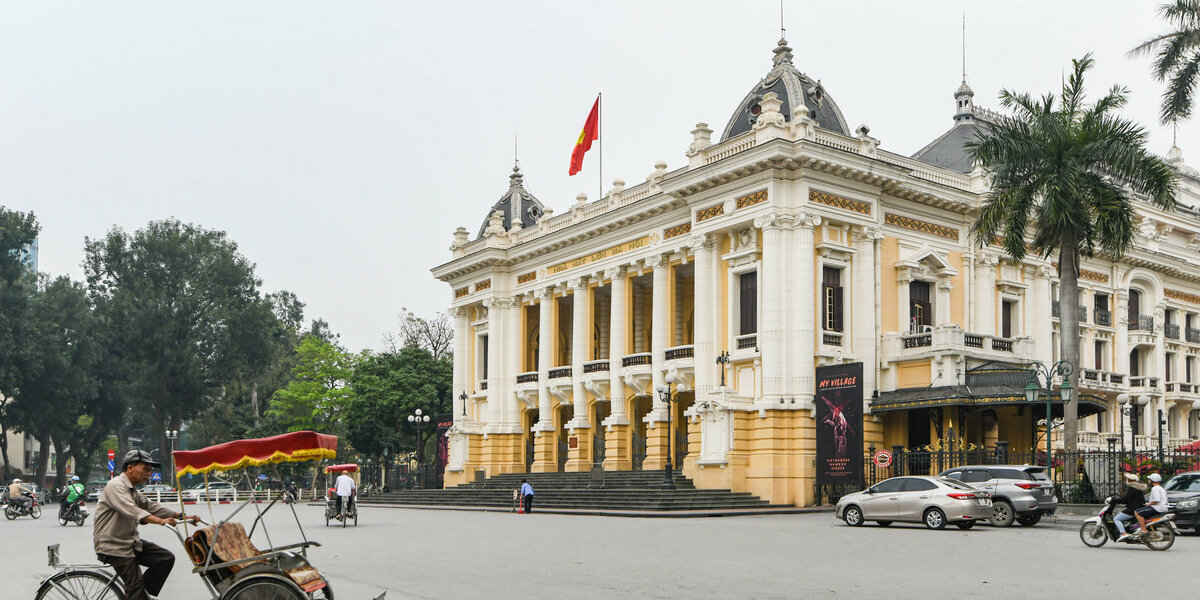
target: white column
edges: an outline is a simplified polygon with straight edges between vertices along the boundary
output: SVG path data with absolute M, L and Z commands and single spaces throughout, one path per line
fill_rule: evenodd
M 953 287 L 951 275 L 946 274 L 939 274 L 935 287 L 935 325 L 940 326 L 948 325 L 953 323 L 951 316 L 951 291 Z
M 897 268 L 897 313 L 899 320 L 899 329 L 902 334 L 911 332 L 912 324 L 910 290 L 910 284 L 914 281 L 910 268 L 907 267 Z
M 604 274 L 611 282 L 609 367 L 610 383 L 610 416 L 606 420 L 606 424 L 622 425 L 628 423 L 625 402 L 625 385 L 621 375 L 623 358 L 627 348 L 628 319 L 626 313 L 627 288 L 625 271 L 623 267 L 608 269 Z
M 877 359 L 875 352 L 875 335 L 874 278 L 875 274 L 874 261 L 874 248 L 876 240 L 880 235 L 878 228 L 872 227 L 857 228 L 854 234 L 854 244 L 855 252 L 851 266 L 852 274 L 852 286 L 850 290 L 852 301 L 851 318 L 844 321 L 849 326 L 852 339 L 851 353 L 863 363 L 864 395 L 869 398 L 876 389 L 875 370 Z
M 1129 384 L 1128 376 L 1130 369 L 1129 359 L 1130 353 L 1128 334 L 1128 290 L 1116 290 L 1114 294 L 1113 311 L 1112 318 L 1115 326 L 1113 371 L 1126 376 L 1124 387 L 1128 388 Z
M 588 427 L 587 397 L 585 393 L 583 377 L 583 368 L 588 356 L 587 352 L 590 333 L 588 318 L 588 278 L 577 278 L 571 280 L 568 285 L 572 291 L 573 304 L 572 347 L 572 396 L 574 408 L 574 415 L 571 421 L 573 427 Z
M 714 284 L 715 276 L 715 243 L 712 234 L 702 234 L 693 237 L 692 246 L 695 258 L 694 269 L 694 364 L 696 391 L 695 396 L 697 400 L 707 397 L 717 383 L 715 359 L 717 354 L 715 332 L 711 324 L 717 321 L 715 306 L 716 300 Z
M 1043 265 L 1035 268 L 1032 274 L 1032 283 L 1025 301 L 1028 317 L 1027 326 L 1028 335 L 1032 338 L 1034 344 L 1035 358 L 1047 365 L 1052 364 L 1053 350 L 1052 345 L 1053 341 L 1051 315 L 1051 289 L 1050 280 L 1051 272 L 1048 266 Z
M 523 303 L 520 295 L 508 299 L 504 340 L 505 355 L 504 369 L 501 373 L 502 406 L 505 423 L 516 428 L 510 430 L 516 433 L 520 431 L 521 414 L 520 403 L 516 395 L 515 380 L 517 375 L 522 369 L 521 365 L 524 354 L 525 336 L 521 326 L 522 322 Z
M 986 335 L 996 335 L 996 305 L 995 300 L 996 288 L 995 284 L 996 278 L 995 267 L 997 260 L 994 256 L 982 252 L 977 255 L 975 266 L 975 306 L 976 312 L 975 325 L 978 331 L 974 332 Z
M 541 288 L 533 292 L 539 304 L 539 336 L 538 359 L 538 399 L 539 421 L 533 426 L 536 431 L 554 431 L 552 399 L 549 390 L 549 370 L 553 363 L 552 346 L 557 327 L 554 316 L 553 305 L 555 301 L 552 288 Z
M 782 296 L 782 276 L 785 251 L 782 238 L 782 216 L 776 212 L 756 218 L 755 226 L 762 230 L 763 243 L 762 264 L 760 271 L 761 308 L 758 339 L 762 360 L 762 396 L 759 400 L 764 404 L 778 406 L 784 385 L 784 359 L 785 347 L 784 338 L 786 322 Z
M 651 345 L 652 383 L 655 390 L 665 382 L 665 353 L 668 343 L 668 307 L 669 265 L 663 256 L 656 255 L 646 259 L 647 266 L 653 269 L 652 308 L 652 328 Z M 666 407 L 657 393 L 654 393 L 654 408 L 657 415 L 665 420 Z
M 494 427 L 502 421 L 501 398 L 500 384 L 502 377 L 504 351 L 503 346 L 504 312 L 497 298 L 487 298 L 483 303 L 488 309 L 488 339 L 487 362 L 488 366 L 487 379 L 488 386 L 487 393 L 487 423 L 488 427 Z
M 468 328 L 467 308 L 462 307 L 455 307 L 448 310 L 448 315 L 453 319 L 454 331 L 453 385 L 452 386 L 454 419 L 458 421 L 466 421 L 469 417 L 463 417 L 465 408 L 464 401 L 460 397 L 463 393 L 467 393 L 467 386 Z
M 791 273 L 785 273 L 779 268 L 777 274 L 785 285 L 791 278 L 794 282 L 795 300 L 791 316 L 793 320 L 794 341 L 790 352 L 786 355 L 787 365 L 794 369 L 792 392 L 797 401 L 796 407 L 811 408 L 815 390 L 815 366 L 814 353 L 816 348 L 815 333 L 816 314 L 815 253 L 813 229 L 821 223 L 820 216 L 800 214 L 794 224 L 795 263 Z

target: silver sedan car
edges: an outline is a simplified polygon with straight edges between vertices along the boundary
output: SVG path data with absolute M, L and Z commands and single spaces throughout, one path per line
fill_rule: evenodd
M 860 526 L 866 521 L 874 521 L 884 527 L 896 521 L 923 523 L 930 529 L 942 529 L 950 522 L 962 529 L 969 529 L 979 520 L 989 519 L 992 514 L 992 500 L 988 492 L 948 478 L 925 476 L 907 476 L 885 480 L 863 491 L 843 496 L 837 503 L 835 515 L 851 526 Z

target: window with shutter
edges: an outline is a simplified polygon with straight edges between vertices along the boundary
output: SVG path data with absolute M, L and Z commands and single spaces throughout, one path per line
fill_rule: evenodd
M 843 331 L 843 289 L 840 283 L 841 269 L 830 267 L 823 267 L 823 300 L 824 330 L 838 332 Z
M 757 332 L 757 272 L 751 272 L 740 275 L 739 280 L 739 308 L 740 314 L 739 335 L 745 335 Z
M 916 332 L 932 326 L 932 306 L 930 300 L 931 286 L 929 282 L 919 281 L 910 282 L 910 330 Z

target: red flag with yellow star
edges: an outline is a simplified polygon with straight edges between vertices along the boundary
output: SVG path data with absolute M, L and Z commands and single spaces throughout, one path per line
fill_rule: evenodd
M 582 168 L 585 153 L 591 148 L 592 142 L 598 139 L 599 112 L 599 97 L 598 97 L 591 110 L 586 120 L 580 135 L 574 148 L 571 157 L 569 175 L 572 176 L 579 172 Z

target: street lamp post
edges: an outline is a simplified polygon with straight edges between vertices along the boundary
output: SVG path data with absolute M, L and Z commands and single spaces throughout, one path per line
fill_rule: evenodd
M 417 455 L 418 487 L 423 487 L 422 474 L 423 476 L 423 445 L 421 439 L 421 424 L 430 422 L 430 416 L 424 414 L 420 408 L 416 408 L 413 414 L 407 417 L 408 422 L 412 425 L 415 431 L 417 446 Z
M 726 377 L 725 368 L 730 361 L 730 356 L 727 350 L 723 350 L 716 359 L 717 364 L 721 365 L 721 388 L 725 387 L 726 382 L 725 377 Z
M 1165 423 L 1165 417 L 1162 409 L 1157 409 L 1158 421 L 1157 437 L 1158 455 L 1158 459 L 1161 463 L 1164 459 L 1163 434 L 1163 427 Z
M 671 405 L 672 399 L 672 386 L 675 380 L 673 374 L 668 373 L 664 383 L 657 388 L 660 397 L 666 405 L 667 413 L 666 446 L 667 454 L 664 466 L 664 478 L 661 489 L 674 490 L 675 486 L 673 479 L 672 468 L 672 453 L 671 449 L 672 433 L 672 409 Z
M 176 479 L 175 463 L 173 454 L 175 442 L 179 436 L 179 431 L 174 429 L 169 429 L 164 432 L 169 444 L 170 460 L 171 471 L 170 474 L 170 479 L 174 487 L 178 488 L 178 483 Z
M 1044 392 L 1040 387 L 1039 376 L 1045 380 L 1045 399 L 1046 421 L 1045 431 L 1046 449 L 1046 467 L 1048 475 L 1052 467 L 1051 431 L 1053 422 L 1052 418 L 1051 405 L 1053 380 L 1054 376 L 1062 376 L 1062 381 L 1059 390 L 1064 406 L 1071 401 L 1074 390 L 1070 384 L 1069 377 L 1074 367 L 1070 361 L 1060 360 L 1048 368 L 1040 362 L 1034 362 L 1028 366 L 1028 383 L 1025 389 L 1026 400 L 1031 403 L 1036 402 L 1039 394 Z
M 460 393 L 459 398 L 462 409 L 462 415 L 464 418 L 464 420 L 467 415 L 466 408 L 466 400 L 469 398 L 465 391 Z

